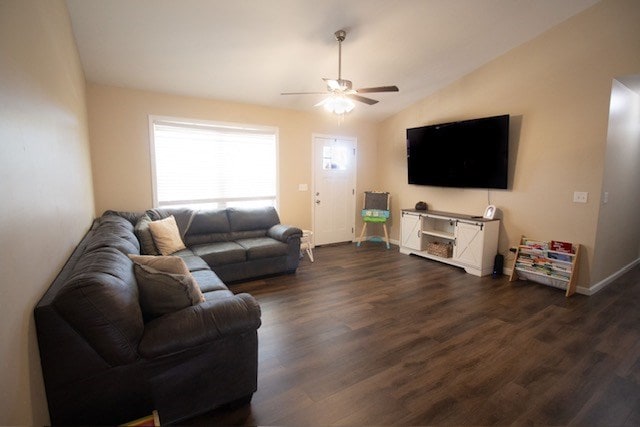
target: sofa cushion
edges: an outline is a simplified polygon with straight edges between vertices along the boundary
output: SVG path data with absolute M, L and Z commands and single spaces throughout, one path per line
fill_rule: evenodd
M 241 239 L 236 242 L 243 247 L 246 251 L 247 260 L 252 260 L 264 258 L 268 258 L 287 255 L 289 246 L 285 243 L 276 240 L 269 237 L 262 237 L 258 238 Z
M 228 290 L 227 286 L 225 285 L 213 271 L 209 270 L 198 270 L 200 271 L 191 272 L 201 290 L 207 299 L 207 293 L 214 291 L 223 290 Z
M 235 242 L 220 242 L 216 243 L 213 243 L 195 246 L 191 248 L 195 255 L 199 256 L 210 266 L 238 263 L 246 261 L 246 252 L 245 248 Z
M 114 366 L 133 362 L 136 358 L 137 343 L 142 335 L 144 326 L 136 283 L 131 260 L 116 248 L 104 247 L 80 255 L 63 287 L 55 297 L 53 303 L 57 312 L 72 326 L 76 333 L 83 337 L 108 363 Z M 85 239 L 93 239 L 100 232 L 99 228 L 90 233 Z
M 193 272 L 201 270 L 210 270 L 210 268 L 206 262 L 200 257 L 194 254 L 189 250 L 190 254 L 186 254 L 185 251 L 179 251 L 174 254 L 178 256 L 183 259 L 183 260 L 187 266 L 188 270 L 193 273 Z
M 151 319 L 191 306 L 195 305 L 205 300 L 203 295 L 195 280 L 191 274 L 175 274 L 163 272 L 148 266 L 135 263 L 134 268 L 137 284 L 138 282 L 140 304 L 143 313 L 146 319 Z
M 135 234 L 138 239 L 140 243 L 141 253 L 147 255 L 158 255 L 160 254 L 156 247 L 150 230 L 149 225 L 152 221 L 150 217 L 145 213 L 137 222 L 134 229 Z
M 169 255 L 178 251 L 186 248 L 181 238 L 174 216 L 170 216 L 166 218 L 149 223 L 149 228 L 156 246 L 162 255 Z
M 245 239 L 261 237 L 265 237 L 268 230 L 262 229 L 257 230 L 252 230 L 238 231 L 230 233 L 230 240 L 237 241 L 241 239 Z
M 208 292 L 204 293 L 205 299 L 207 301 L 212 301 L 219 300 L 225 298 L 230 298 L 234 296 L 233 292 L 229 290 L 213 290 Z

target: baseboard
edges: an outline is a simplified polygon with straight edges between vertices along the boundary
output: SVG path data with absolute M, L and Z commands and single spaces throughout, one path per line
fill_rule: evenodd
M 585 295 L 592 295 L 598 292 L 610 284 L 618 278 L 639 264 L 640 264 L 640 258 L 638 258 L 633 261 L 620 269 L 616 272 L 592 286 L 588 288 L 581 288 L 585 291 Z M 578 286 L 578 291 L 580 288 Z
M 593 295 L 601 290 L 613 282 L 618 278 L 633 268 L 640 263 L 640 257 L 626 265 L 616 272 L 592 286 L 588 287 L 576 286 L 576 293 L 589 296 Z M 512 272 L 512 268 L 503 268 L 503 274 L 510 276 Z
M 590 296 L 594 294 L 595 292 L 590 290 L 590 288 L 586 288 L 581 286 L 576 286 L 576 293 L 587 296 Z

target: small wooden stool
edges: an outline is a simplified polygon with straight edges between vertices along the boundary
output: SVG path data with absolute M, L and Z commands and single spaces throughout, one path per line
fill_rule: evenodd
M 311 262 L 314 262 L 314 258 L 312 250 L 313 244 L 313 232 L 310 230 L 302 230 L 303 234 L 301 238 L 301 243 L 300 245 L 301 255 L 303 250 L 307 253 Z

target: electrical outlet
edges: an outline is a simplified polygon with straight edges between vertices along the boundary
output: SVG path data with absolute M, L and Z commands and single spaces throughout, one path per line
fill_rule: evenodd
M 578 203 L 587 203 L 588 197 L 588 192 L 584 192 L 574 191 L 573 198 L 573 202 Z

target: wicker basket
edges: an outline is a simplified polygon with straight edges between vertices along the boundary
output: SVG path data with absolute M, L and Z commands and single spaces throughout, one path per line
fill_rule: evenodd
M 451 258 L 452 256 L 453 247 L 451 243 L 432 242 L 428 242 L 426 247 L 427 253 L 433 255 L 438 256 L 444 258 Z

